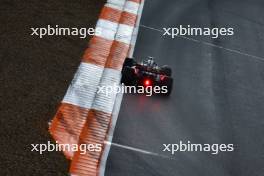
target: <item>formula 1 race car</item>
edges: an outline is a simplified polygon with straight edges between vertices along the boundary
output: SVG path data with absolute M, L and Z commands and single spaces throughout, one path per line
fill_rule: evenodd
M 173 82 L 173 78 L 171 78 L 171 76 L 172 72 L 170 67 L 166 65 L 159 67 L 155 62 L 152 57 L 148 57 L 147 59 L 139 63 L 138 63 L 132 58 L 126 58 L 123 65 L 122 72 L 122 76 L 121 83 L 125 84 L 127 86 L 145 86 L 143 87 L 153 86 L 166 87 L 167 91 L 163 94 L 166 96 L 169 96 L 172 90 Z

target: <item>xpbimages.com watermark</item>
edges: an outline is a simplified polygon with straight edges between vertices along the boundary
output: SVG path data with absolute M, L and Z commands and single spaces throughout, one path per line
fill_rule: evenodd
M 214 155 L 218 154 L 221 152 L 233 152 L 234 150 L 234 144 L 198 144 L 192 143 L 189 141 L 185 142 L 181 141 L 178 142 L 180 143 L 168 144 L 163 144 L 163 152 L 167 152 L 173 155 L 177 153 L 178 152 L 208 152 Z
M 79 28 L 75 27 L 62 27 L 58 25 L 53 26 L 49 25 L 45 26 L 47 27 L 35 27 L 30 28 L 31 30 L 31 36 L 36 36 L 40 38 L 42 38 L 46 36 L 77 36 L 80 38 L 86 38 L 87 36 L 100 35 L 102 31 L 101 32 L 101 28 L 89 28 L 83 27 Z
M 220 27 L 222 28 L 217 27 L 211 28 L 207 27 L 201 28 L 203 27 L 193 27 L 190 25 L 185 25 L 187 26 L 181 25 L 177 26 L 179 27 L 173 27 L 163 28 L 163 36 L 168 36 L 172 38 L 174 38 L 177 36 L 209 36 L 212 38 L 218 38 L 221 36 L 233 36 L 234 34 L 234 29 L 230 27 L 226 28 L 227 27 Z
M 147 96 L 151 96 L 154 94 L 167 94 L 168 92 L 168 87 L 166 86 L 125 86 L 123 83 L 120 85 L 115 84 L 117 85 L 105 86 L 98 86 L 97 90 L 97 94 L 105 94 L 106 96 L 110 96 L 114 94 L 120 93 L 125 94 L 143 94 Z
M 54 144 L 49 141 L 47 143 L 43 144 L 31 144 L 31 151 L 34 152 L 39 152 L 37 153 L 42 154 L 45 152 L 61 151 L 64 152 L 75 152 L 80 151 L 80 154 L 85 154 L 88 152 L 100 152 L 102 149 L 102 144 L 59 144 L 56 140 L 56 143 Z

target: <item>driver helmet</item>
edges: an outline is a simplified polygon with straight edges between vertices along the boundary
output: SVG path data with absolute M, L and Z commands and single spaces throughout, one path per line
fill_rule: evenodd
M 147 64 L 150 68 L 151 67 L 154 66 L 154 62 L 153 57 L 148 57 Z

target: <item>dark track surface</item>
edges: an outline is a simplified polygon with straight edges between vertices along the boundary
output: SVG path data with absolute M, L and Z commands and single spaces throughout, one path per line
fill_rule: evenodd
M 233 27 L 235 31 L 235 35 L 231 37 L 222 37 L 214 40 L 207 37 L 194 37 L 199 41 L 205 41 L 226 48 L 226 49 L 210 46 L 205 43 L 192 41 L 182 38 L 171 39 L 166 37 L 162 37 L 162 33 L 141 26 L 135 51 L 135 58 L 141 58 L 149 55 L 154 56 L 159 64 L 168 64 L 173 68 L 174 89 L 170 98 L 166 99 L 158 97 L 149 98 L 137 95 L 125 95 L 115 130 L 113 142 L 128 146 L 142 149 L 171 157 L 171 159 L 148 155 L 133 151 L 112 146 L 108 158 L 106 172 L 106 176 L 249 176 L 262 176 L 264 172 L 264 141 L 263 137 L 264 131 L 264 37 L 263 33 L 264 27 L 264 4 L 262 0 L 225 0 L 221 1 L 213 0 L 147 0 L 144 7 L 141 25 L 159 29 L 185 24 L 204 27 L 222 26 Z M 172 156 L 162 152 L 162 143 L 179 143 L 179 139 L 185 141 L 189 140 L 193 143 L 233 143 L 236 151 L 212 155 L 208 153 L 196 152 L 179 152 Z
M 32 0 L 18 1 L 2 0 L 0 4 L 0 112 L 0 176 L 57 176 L 68 175 L 68 169 L 69 163 L 61 152 L 47 152 L 42 155 L 29 151 L 32 149 L 30 144 L 45 143 L 49 140 L 53 141 L 48 132 L 48 121 L 52 119 L 68 87 L 79 64 L 83 53 L 87 45 L 89 38 L 84 39 L 74 36 L 70 36 L 46 37 L 42 39 L 31 36 L 31 27 L 45 27 L 49 24 L 67 27 L 94 27 L 101 9 L 105 1 L 103 0 L 89 0 L 83 1 L 77 0 L 73 1 L 57 0 L 40 1 Z

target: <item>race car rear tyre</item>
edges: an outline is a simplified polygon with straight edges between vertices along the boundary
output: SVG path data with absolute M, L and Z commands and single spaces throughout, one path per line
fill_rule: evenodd
M 171 68 L 169 66 L 165 65 L 161 67 L 161 71 L 163 75 L 164 74 L 169 77 L 171 76 L 172 72 Z
M 134 73 L 134 69 L 127 66 L 125 66 L 122 71 L 122 74 L 121 83 L 124 83 L 126 86 L 133 85 L 134 81 L 134 76 L 135 78 Z
M 125 66 L 131 67 L 135 65 L 136 63 L 136 61 L 132 58 L 126 58 L 124 62 L 123 67 L 127 67 Z
M 163 86 L 166 86 L 167 88 L 167 93 L 163 94 L 166 96 L 169 96 L 171 93 L 173 85 L 173 78 L 169 77 L 165 77 L 163 81 Z

